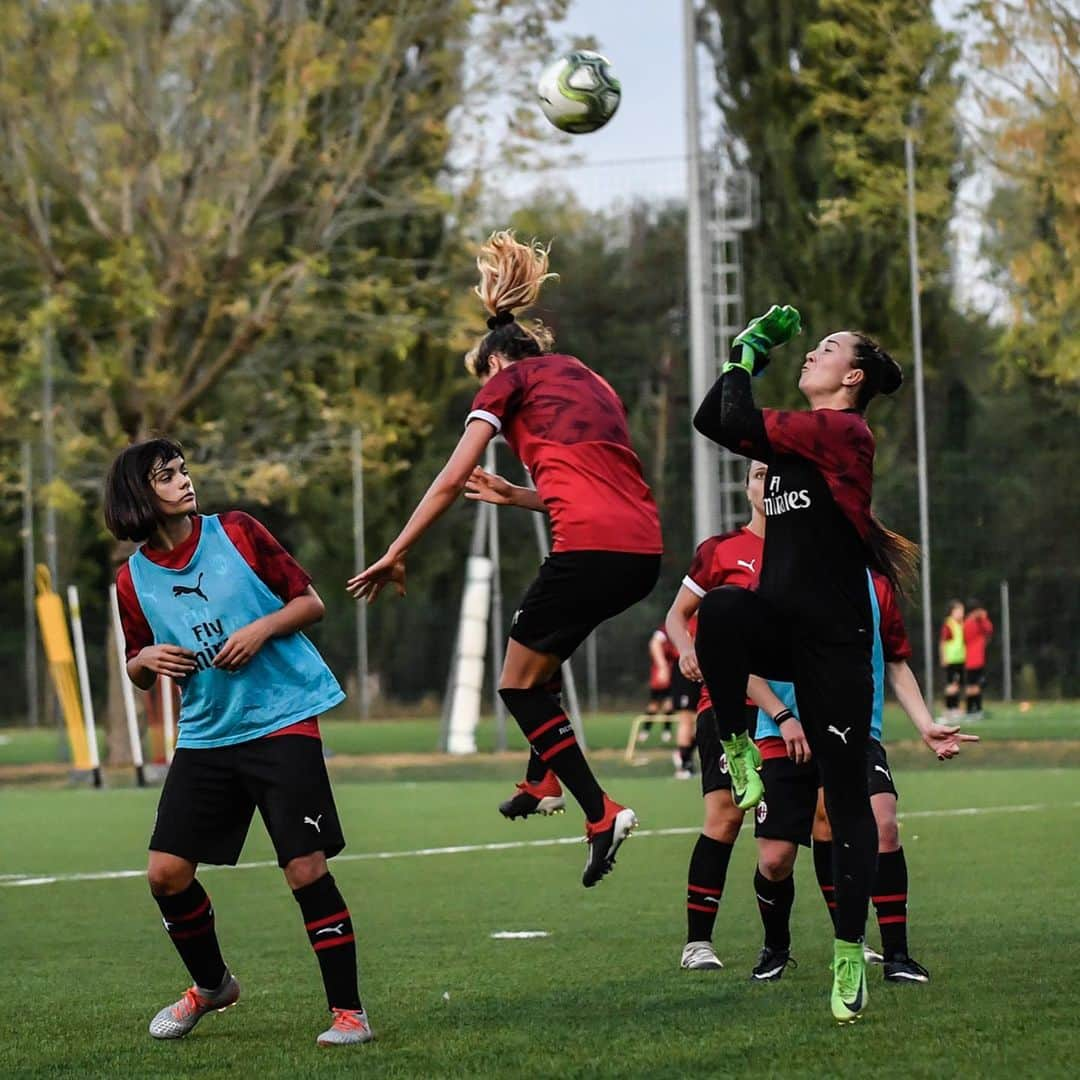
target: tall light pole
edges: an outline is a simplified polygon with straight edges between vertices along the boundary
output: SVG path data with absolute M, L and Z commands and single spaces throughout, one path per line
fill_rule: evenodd
M 695 410 L 711 387 L 713 360 L 710 336 L 712 323 L 706 267 L 706 178 L 701 148 L 697 50 L 696 12 L 694 0 L 683 0 L 685 114 L 688 158 L 687 222 L 687 259 L 691 405 Z M 719 448 L 694 430 L 691 435 L 693 491 L 694 537 L 696 544 L 718 531 L 718 509 Z
M 353 428 L 351 446 L 354 560 L 359 570 L 365 568 L 363 470 L 362 461 L 362 431 L 358 426 Z M 355 604 L 356 614 L 356 642 L 357 682 L 361 719 L 368 720 L 370 708 L 368 689 L 368 653 L 367 600 L 360 600 Z
M 924 659 L 924 693 L 928 700 L 933 700 L 934 646 L 932 626 L 931 569 L 931 556 L 929 522 L 925 402 L 921 323 L 920 283 L 916 212 L 915 207 L 915 169 L 914 144 L 909 134 L 905 139 L 905 157 L 907 180 L 907 204 L 913 349 L 915 376 L 915 411 L 917 450 L 917 472 L 919 515 L 922 624 Z

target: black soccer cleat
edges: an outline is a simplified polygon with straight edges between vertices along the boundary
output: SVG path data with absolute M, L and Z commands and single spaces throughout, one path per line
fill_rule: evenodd
M 633 810 L 616 803 L 604 794 L 605 815 L 599 822 L 586 824 L 586 839 L 589 851 L 582 879 L 583 887 L 590 888 L 602 879 L 614 866 L 616 853 L 623 842 L 639 824 Z
M 535 784 L 525 781 L 517 784 L 517 790 L 514 796 L 499 804 L 499 812 L 508 819 L 524 818 L 536 814 L 547 816 L 564 812 L 565 808 L 565 801 L 560 784 L 553 772 L 549 772 L 540 782 Z
M 751 977 L 752 981 L 776 981 L 781 978 L 787 966 L 798 967 L 797 962 L 791 957 L 789 949 L 775 949 L 765 946 L 760 951 L 757 963 L 752 970 Z
M 899 983 L 928 983 L 930 979 L 929 972 L 921 965 L 908 956 L 894 956 L 885 960 L 884 967 L 884 981 Z

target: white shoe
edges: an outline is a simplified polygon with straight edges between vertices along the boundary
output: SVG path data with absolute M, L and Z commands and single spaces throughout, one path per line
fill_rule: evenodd
M 664 743 L 669 743 L 672 739 L 672 734 L 670 730 L 665 729 L 661 731 L 661 741 Z
M 359 1044 L 370 1042 L 375 1038 L 364 1010 L 341 1009 L 333 1008 L 334 1021 L 331 1027 L 317 1037 L 317 1045 L 324 1046 Z
M 683 970 L 719 970 L 724 967 L 716 954 L 711 941 L 697 941 L 688 943 L 683 949 L 680 966 Z
M 675 769 L 674 778 L 677 780 L 688 780 L 692 779 L 694 774 L 691 770 L 679 767 L 681 768 Z
M 212 1011 L 223 1011 L 236 1003 L 240 994 L 240 985 L 233 975 L 227 972 L 220 987 L 212 992 L 192 985 L 177 1002 L 160 1010 L 149 1024 L 149 1032 L 155 1039 L 171 1039 L 183 1037 L 190 1032 L 203 1016 Z

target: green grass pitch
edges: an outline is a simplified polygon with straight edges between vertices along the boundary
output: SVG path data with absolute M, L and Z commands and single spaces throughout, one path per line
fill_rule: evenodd
M 761 936 L 752 890 L 753 838 L 745 832 L 735 852 L 717 929 L 723 972 L 679 971 L 686 866 L 701 808 L 696 784 L 623 773 L 613 787 L 641 816 L 643 833 L 627 843 L 614 874 L 589 892 L 578 883 L 585 849 L 573 843 L 417 856 L 417 849 L 577 836 L 577 815 L 507 824 L 494 811 L 508 787 L 503 781 L 336 784 L 350 847 L 332 867 L 353 912 L 361 958 L 362 989 L 379 1041 L 367 1047 L 320 1051 L 313 1043 L 326 1018 L 318 974 L 294 903 L 276 868 L 206 869 L 201 878 L 214 899 L 223 951 L 245 988 L 239 1007 L 205 1019 L 185 1041 L 156 1044 L 145 1032 L 151 1015 L 187 985 L 141 877 L 15 885 L 15 880 L 142 868 L 156 791 L 8 789 L 0 793 L 3 847 L 0 887 L 0 997 L 5 1002 L 0 1075 L 264 1077 L 360 1074 L 370 1077 L 904 1076 L 1072 1076 L 1080 1045 L 1075 1015 L 1078 945 L 1074 840 L 1080 825 L 1080 787 L 1075 769 L 979 769 L 961 765 L 899 772 L 904 843 L 911 867 L 911 952 L 933 972 L 930 986 L 889 986 L 872 970 L 869 1009 L 860 1024 L 838 1029 L 828 1015 L 830 936 L 808 857 L 798 866 L 793 951 L 800 964 L 778 984 L 752 985 L 747 979 Z M 243 862 L 272 858 L 261 824 L 255 823 Z M 543 940 L 494 940 L 502 930 L 545 930 Z

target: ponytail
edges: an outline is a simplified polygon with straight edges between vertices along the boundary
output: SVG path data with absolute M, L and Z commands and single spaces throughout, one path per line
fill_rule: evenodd
M 919 555 L 919 546 L 902 535 L 887 529 L 872 512 L 870 518 L 870 529 L 866 541 L 870 554 L 870 567 L 885 576 L 898 594 L 907 595 L 917 578 Z
M 530 328 L 518 322 L 514 315 L 515 309 L 525 309 L 535 304 L 544 281 L 559 275 L 549 272 L 549 248 L 535 239 L 527 243 L 516 240 L 512 229 L 492 232 L 476 259 L 481 278 L 474 290 L 489 314 L 488 323 L 489 331 L 465 356 L 465 366 L 470 373 L 478 377 L 488 374 L 491 354 L 497 353 L 510 361 L 549 352 L 555 343 L 551 331 L 537 319 Z

